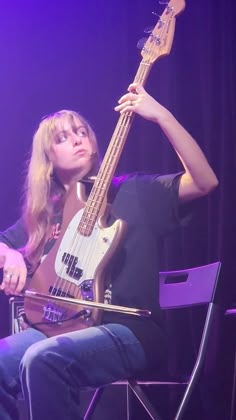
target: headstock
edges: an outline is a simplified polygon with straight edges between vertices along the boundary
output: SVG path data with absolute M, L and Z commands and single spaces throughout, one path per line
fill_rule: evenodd
M 157 23 L 144 45 L 141 54 L 144 61 L 148 63 L 152 63 L 157 60 L 160 56 L 168 55 L 171 49 L 174 35 L 176 17 L 179 13 L 183 11 L 185 7 L 185 0 L 170 0 L 167 4 Z

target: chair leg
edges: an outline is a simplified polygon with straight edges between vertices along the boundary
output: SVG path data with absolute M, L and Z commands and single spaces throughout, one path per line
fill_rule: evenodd
M 139 386 L 135 380 L 129 380 L 128 382 L 129 386 L 140 402 L 152 420 L 162 420 L 160 416 L 157 414 L 156 410 L 149 400 L 146 396 L 142 389 L 140 385 Z
M 180 420 L 182 417 L 195 385 L 197 381 L 202 367 L 205 354 L 209 338 L 210 333 L 210 327 L 212 323 L 215 310 L 215 303 L 210 303 L 209 305 L 203 332 L 199 349 L 198 355 L 189 382 L 187 386 L 182 400 L 174 420 Z
M 235 417 L 235 410 L 236 392 L 236 349 L 235 351 L 234 364 L 233 375 L 233 379 L 232 394 L 231 399 L 230 416 L 230 420 L 233 420 Z
M 98 403 L 99 403 L 101 397 L 104 390 L 104 388 L 102 387 L 96 389 L 90 402 L 85 414 L 83 418 L 83 420 L 90 420 L 92 417 L 96 408 Z
M 132 391 L 128 383 L 124 386 L 126 386 L 126 420 L 131 420 L 132 418 L 132 408 L 130 403 L 131 401 L 131 395 Z

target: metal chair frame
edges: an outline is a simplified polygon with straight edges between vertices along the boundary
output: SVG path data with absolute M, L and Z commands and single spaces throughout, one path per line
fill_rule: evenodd
M 221 262 L 217 262 L 210 264 L 184 270 L 160 272 L 160 305 L 162 309 L 168 309 L 188 307 L 192 307 L 198 305 L 208 305 L 206 316 L 197 356 L 192 371 L 187 380 L 182 382 L 178 380 L 174 381 L 165 380 L 153 381 L 141 381 L 133 379 L 129 379 L 125 381 L 119 381 L 112 384 L 112 386 L 122 384 L 127 387 L 127 420 L 130 420 L 130 391 L 136 396 L 152 420 L 162 420 L 153 405 L 144 392 L 143 386 L 150 385 L 176 385 L 186 386 L 175 416 L 173 420 L 179 420 L 182 418 L 199 376 L 204 361 L 207 348 L 216 306 L 214 302 L 216 288 L 221 266 Z M 104 389 L 104 386 L 95 390 L 87 410 L 84 416 L 84 420 L 91 420 L 95 410 Z

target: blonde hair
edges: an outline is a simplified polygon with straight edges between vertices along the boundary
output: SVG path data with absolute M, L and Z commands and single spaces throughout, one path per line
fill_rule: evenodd
M 25 183 L 24 190 L 24 195 L 23 216 L 28 235 L 28 241 L 24 249 L 24 253 L 29 262 L 33 265 L 37 264 L 43 252 L 55 207 L 63 209 L 65 190 L 59 182 L 55 182 L 52 163 L 49 158 L 51 146 L 52 146 L 57 128 L 58 119 L 69 119 L 72 125 L 79 119 L 87 131 L 89 139 L 91 143 L 93 152 L 92 159 L 92 166 L 89 171 L 89 175 L 93 175 L 97 173 L 100 161 L 96 137 L 94 132 L 88 122 L 78 112 L 67 110 L 63 110 L 47 116 L 43 119 L 34 135 L 33 140 L 31 156 L 28 167 L 28 172 Z

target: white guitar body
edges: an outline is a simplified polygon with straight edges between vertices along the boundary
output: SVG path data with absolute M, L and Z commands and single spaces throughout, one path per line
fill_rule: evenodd
M 57 254 L 55 262 L 55 271 L 58 277 L 62 278 L 68 282 L 80 286 L 85 280 L 94 279 L 101 266 L 103 265 L 103 258 L 106 263 L 110 248 L 114 247 L 115 240 L 119 226 L 120 221 L 116 221 L 111 227 L 101 227 L 97 221 L 90 236 L 83 236 L 78 233 L 75 235 L 83 213 L 83 208 L 72 219 L 63 237 L 59 248 Z M 82 271 L 80 276 L 78 269 Z

